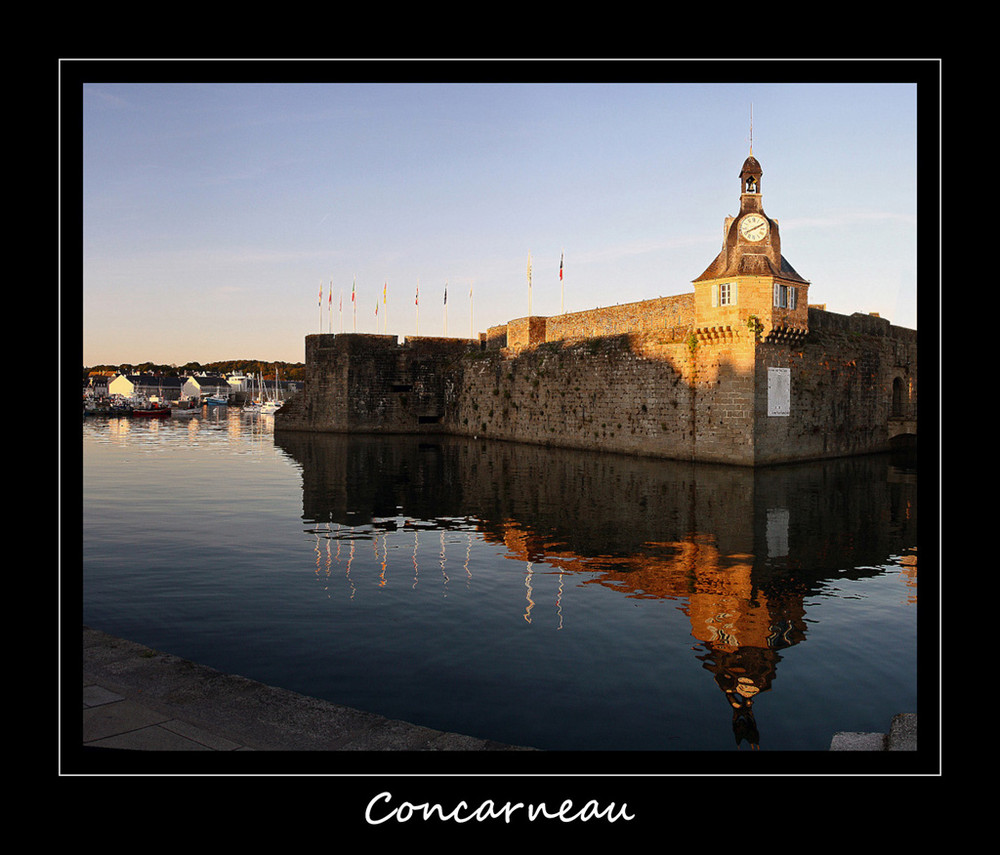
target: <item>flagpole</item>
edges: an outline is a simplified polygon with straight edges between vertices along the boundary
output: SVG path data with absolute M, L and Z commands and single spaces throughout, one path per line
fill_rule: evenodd
M 343 288 L 341 288 L 339 303 L 340 332 L 343 333 Z
M 470 339 L 474 339 L 474 320 L 473 297 L 473 288 L 474 282 L 470 282 L 470 289 L 469 293 L 470 303 Z
M 356 334 L 357 311 L 356 290 L 356 275 L 353 282 L 352 295 L 353 330 Z
M 527 269 L 527 276 L 529 296 L 529 307 L 528 316 L 530 317 L 532 313 L 532 289 L 531 266 L 531 254 L 529 250 Z
M 387 280 L 384 284 L 383 293 L 383 332 L 387 335 Z
M 561 285 L 561 314 L 564 314 L 564 293 L 563 270 L 563 265 L 564 251 L 561 251 L 559 274 L 560 281 Z
M 444 336 L 447 337 L 448 333 L 447 310 L 447 283 L 446 281 L 444 291 L 444 299 L 443 303 L 444 307 Z
M 417 284 L 415 300 L 416 312 L 416 336 L 420 337 L 419 336 L 419 277 L 417 280 Z
M 319 331 L 322 335 L 322 295 L 323 285 L 322 279 L 319 288 Z
M 332 299 L 333 281 L 331 278 L 331 283 L 329 291 L 328 300 L 328 318 L 329 330 L 332 334 Z

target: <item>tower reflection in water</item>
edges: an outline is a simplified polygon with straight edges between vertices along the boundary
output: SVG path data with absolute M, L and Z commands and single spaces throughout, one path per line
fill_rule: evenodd
M 317 537 L 317 571 L 329 575 L 335 565 L 342 568 L 350 587 L 355 538 L 350 532 L 364 525 L 380 570 L 379 584 L 386 585 L 386 535 L 404 529 L 413 532 L 412 587 L 422 580 L 417 551 L 421 539 L 438 538 L 440 547 L 435 571 L 444 586 L 473 579 L 469 563 L 473 536 L 495 545 L 524 566 L 524 601 L 517 606 L 526 622 L 534 620 L 534 574 L 541 568 L 558 576 L 554 607 L 562 627 L 564 583 L 603 586 L 626 599 L 674 601 L 690 622 L 693 655 L 712 676 L 730 709 L 736 745 L 759 745 L 753 703 L 774 683 L 782 652 L 806 639 L 806 602 L 832 580 L 859 579 L 903 558 L 915 601 L 916 573 L 916 478 L 908 462 L 877 455 L 756 470 L 456 438 L 381 437 L 277 433 L 275 443 L 302 468 L 304 517 L 323 538 Z M 447 541 L 467 544 L 458 557 L 448 554 Z

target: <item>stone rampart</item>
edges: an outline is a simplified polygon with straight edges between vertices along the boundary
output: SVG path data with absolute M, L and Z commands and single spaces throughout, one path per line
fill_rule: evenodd
M 306 337 L 306 388 L 279 413 L 276 426 L 283 429 L 342 432 L 408 433 L 441 432 L 538 444 L 753 466 L 881 451 L 889 448 L 891 418 L 916 420 L 916 334 L 867 315 L 842 316 L 810 308 L 808 336 L 764 342 L 749 327 L 692 329 L 688 322 L 690 301 L 663 299 L 645 307 L 629 306 L 507 324 L 503 345 L 496 328 L 479 340 L 408 338 L 401 344 L 393 336 L 319 335 Z M 639 331 L 591 336 L 587 330 L 610 329 L 631 317 Z
M 758 463 L 781 462 L 790 459 L 819 459 L 885 450 L 890 447 L 890 423 L 893 418 L 908 419 L 915 424 L 917 413 L 917 336 L 914 330 L 892 326 L 887 320 L 858 313 L 848 316 L 810 308 L 808 337 L 794 345 L 759 345 L 756 386 L 758 419 L 755 456 Z M 787 417 L 767 417 L 768 369 L 787 369 L 793 388 Z
M 576 343 L 551 342 L 515 353 L 489 351 L 464 359 L 448 405 L 448 422 L 454 432 L 469 435 L 578 448 L 594 448 L 688 459 L 692 438 L 688 421 L 691 408 L 688 354 L 682 344 L 646 342 L 643 337 L 622 335 L 591 339 Z
M 591 340 L 629 334 L 641 335 L 655 331 L 679 339 L 689 330 L 693 320 L 694 294 L 675 296 L 604 307 L 547 317 L 533 316 L 511 320 L 506 326 L 491 328 L 486 340 L 495 346 L 506 347 L 515 352 L 547 342 Z
M 443 431 L 446 394 L 456 376 L 455 365 L 462 355 L 479 350 L 479 342 L 465 339 L 407 338 L 400 344 L 396 336 L 361 334 L 319 335 L 306 336 L 306 378 L 303 391 L 287 402 L 275 424 L 288 430 L 401 433 Z

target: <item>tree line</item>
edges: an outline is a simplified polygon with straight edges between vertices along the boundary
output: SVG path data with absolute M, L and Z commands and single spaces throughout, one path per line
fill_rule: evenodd
M 278 361 L 265 361 L 249 359 L 234 359 L 207 363 L 189 362 L 183 365 L 163 365 L 147 362 L 132 364 L 83 366 L 83 378 L 97 374 L 155 374 L 163 376 L 187 376 L 200 373 L 223 375 L 239 372 L 273 378 L 276 369 L 281 380 L 305 380 L 305 363 L 290 363 Z

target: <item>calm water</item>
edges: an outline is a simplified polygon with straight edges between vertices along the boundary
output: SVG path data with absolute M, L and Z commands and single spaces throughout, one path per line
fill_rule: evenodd
M 827 751 L 835 731 L 885 731 L 894 713 L 916 711 L 917 490 L 915 473 L 884 455 L 758 471 L 461 439 L 274 434 L 273 419 L 224 409 L 182 420 L 85 419 L 83 426 L 83 623 L 230 673 L 429 727 L 547 749 Z

